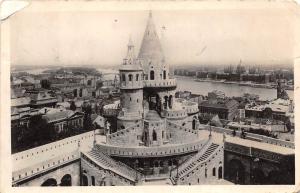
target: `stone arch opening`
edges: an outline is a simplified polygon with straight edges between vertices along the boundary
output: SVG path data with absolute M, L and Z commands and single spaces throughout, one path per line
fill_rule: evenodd
M 78 92 L 77 89 L 74 89 L 73 92 L 74 97 L 77 97 L 78 96 Z
M 88 186 L 88 178 L 84 173 L 82 176 L 82 184 L 80 185 L 84 186 Z
M 48 179 L 41 184 L 41 186 L 57 186 L 57 183 L 56 179 L 52 178 L 50 178 Z
M 90 78 L 87 82 L 87 85 L 90 86 L 92 85 L 92 80 Z
M 171 94 L 168 99 L 168 102 L 169 108 L 172 108 L 172 104 L 173 106 L 172 101 L 173 96 Z
M 216 169 L 215 166 L 212 170 L 212 176 L 216 176 Z
M 72 178 L 70 174 L 67 174 L 62 177 L 60 186 L 72 186 Z
M 166 70 L 164 70 L 163 73 L 163 78 L 165 81 L 166 77 Z
M 122 74 L 122 81 L 126 81 L 126 77 L 125 74 Z
M 197 120 L 193 119 L 192 124 L 192 129 L 195 130 L 196 128 L 196 121 Z
M 91 176 L 91 182 L 92 186 L 95 186 L 95 177 L 93 176 Z
M 152 136 L 152 140 L 155 141 L 157 141 L 157 134 L 155 130 L 153 130 Z
M 152 69 L 150 72 L 150 80 L 154 80 L 155 78 L 154 71 Z
M 129 81 L 132 81 L 133 77 L 133 75 L 131 74 L 128 75 Z
M 168 96 L 164 96 L 164 109 L 167 109 L 168 105 Z
M 228 170 L 228 174 L 229 180 L 235 183 L 236 184 L 244 184 L 245 182 L 245 167 L 240 160 L 235 159 L 231 159 L 233 160 L 230 160 Z
M 218 179 L 222 179 L 223 177 L 223 169 L 221 165 L 218 169 Z

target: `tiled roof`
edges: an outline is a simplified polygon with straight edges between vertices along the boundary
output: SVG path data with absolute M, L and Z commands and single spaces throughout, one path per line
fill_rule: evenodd
M 234 100 L 229 100 L 225 101 L 221 103 L 220 102 L 216 103 L 209 103 L 209 101 L 203 101 L 201 104 L 200 102 L 200 106 L 208 107 L 217 108 L 230 108 L 235 105 L 237 105 L 238 102 Z
M 47 121 L 48 123 L 50 122 L 54 122 L 60 120 L 62 120 L 68 118 L 72 116 L 76 113 L 80 113 L 78 112 L 77 112 L 70 110 L 67 110 L 58 112 L 55 113 L 47 114 L 43 116 Z M 80 114 L 82 114 L 81 112 Z

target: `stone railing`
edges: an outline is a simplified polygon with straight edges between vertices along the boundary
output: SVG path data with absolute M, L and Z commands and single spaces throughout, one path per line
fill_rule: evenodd
M 184 101 L 182 102 L 183 108 L 184 109 L 186 110 L 188 114 L 197 113 L 199 111 L 198 104 L 199 103 L 188 101 Z
M 178 127 L 178 129 L 186 132 L 189 133 L 196 135 L 198 135 L 198 130 L 189 129 L 184 127 L 185 126 L 181 126 L 171 122 L 167 121 L 167 126 L 173 128 L 177 129 Z
M 129 132 L 136 130 L 134 129 L 138 129 L 141 127 L 139 126 L 141 125 L 137 124 L 135 125 L 134 125 L 130 127 L 128 127 L 126 128 L 115 132 L 107 135 L 108 140 L 109 139 L 125 135 L 128 133 L 131 133 Z
M 80 159 L 80 155 L 79 151 L 73 151 L 73 152 L 58 156 L 54 158 L 48 160 L 31 166 L 18 171 L 13 172 L 12 175 L 12 179 L 13 185 L 32 177 L 43 173 L 61 166 L 62 165 L 75 161 Z
M 120 89 L 132 89 L 143 88 L 144 84 L 143 85 L 143 81 L 125 81 L 127 82 L 121 81 L 120 85 Z
M 177 86 L 176 79 L 168 79 L 164 80 L 144 80 L 144 87 L 175 87 Z
M 82 153 L 82 158 L 85 159 L 89 159 L 86 161 L 91 161 L 98 166 L 99 166 L 105 170 L 108 170 L 113 172 L 135 183 L 136 179 L 140 180 L 144 179 L 144 175 L 128 166 L 127 165 L 113 159 L 101 152 L 96 148 L 90 152 L 86 153 Z
M 269 137 L 257 134 L 246 132 L 245 131 L 246 135 L 246 139 L 258 141 L 275 145 L 290 148 L 295 148 L 295 144 L 293 142 L 287 141 L 282 140 Z M 225 133 L 229 135 L 231 135 L 233 131 L 233 130 L 220 127 L 217 127 L 211 126 L 211 130 L 214 132 L 221 133 Z M 208 130 L 210 130 L 210 126 L 206 125 L 203 128 L 203 129 Z M 236 135 L 240 137 L 241 131 L 236 130 Z
M 195 155 L 190 158 L 186 160 L 182 163 L 179 165 L 178 170 L 180 172 L 187 167 L 192 163 L 196 161 L 201 155 L 203 155 L 208 148 L 212 143 L 213 142 L 209 139 L 203 146 Z M 175 168 L 171 171 L 173 172 L 173 171 L 178 169 Z
M 78 142 L 83 142 L 88 139 L 92 140 L 94 137 L 94 131 L 90 131 L 85 133 L 70 137 L 64 139 L 34 148 L 20 152 L 13 154 L 12 156 L 13 166 L 16 162 L 21 161 L 23 161 L 28 158 L 35 157 L 37 158 L 35 159 L 39 159 L 39 156 L 45 156 L 42 154 L 48 154 L 52 152 L 50 151 L 57 151 L 61 148 L 66 148 L 66 146 L 71 146 L 73 147 L 71 151 L 75 150 L 78 146 Z M 99 133 L 99 130 L 96 130 L 95 133 Z
M 179 171 L 178 170 L 178 175 L 177 177 L 177 172 L 174 168 L 171 172 L 171 181 L 173 184 L 177 184 L 179 183 L 175 182 L 179 180 L 184 181 L 184 177 L 191 174 L 195 169 L 204 168 L 201 166 L 203 166 L 209 162 L 216 157 L 218 153 L 222 148 L 223 150 L 223 146 L 219 146 L 215 149 L 214 149 L 208 157 L 203 160 L 198 162 L 197 159 L 200 157 L 198 156 L 194 156 L 192 159 L 196 161 L 192 162 L 193 164 L 188 165 L 189 168 L 184 168 Z M 204 148 L 206 149 L 202 152 L 197 153 L 196 155 L 201 155 L 205 154 L 209 147 L 212 143 L 208 143 L 208 148 Z M 191 163 L 190 161 L 189 163 Z
M 179 155 L 197 151 L 206 143 L 206 140 L 200 140 L 202 141 L 197 141 L 185 144 L 172 145 L 168 145 L 155 147 L 140 147 L 142 146 L 135 147 L 131 147 L 113 146 L 105 144 L 97 144 L 96 146 L 98 150 L 108 155 L 114 156 L 125 157 L 162 157 L 166 156 Z
M 183 118 L 187 116 L 187 111 L 185 109 L 182 109 L 178 110 L 162 110 L 161 112 L 161 116 L 164 117 L 174 119 Z

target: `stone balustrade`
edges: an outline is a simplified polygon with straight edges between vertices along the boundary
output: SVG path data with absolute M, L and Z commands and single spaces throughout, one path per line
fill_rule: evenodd
M 279 146 L 295 149 L 295 145 L 293 142 L 281 140 L 282 139 L 277 139 L 261 135 L 247 132 L 245 132 L 246 134 L 246 138 L 250 140 L 254 140 L 255 138 L 256 142 L 258 140 L 261 142 L 267 143 Z M 211 126 L 211 130 L 214 132 L 221 133 L 225 133 L 229 135 L 231 135 L 233 131 L 233 130 L 220 127 L 217 127 Z M 210 130 L 210 126 L 205 125 L 203 128 L 203 129 L 208 130 Z M 241 133 L 242 132 L 237 130 L 236 133 L 236 134 L 238 137 Z
M 82 153 L 82 158 L 93 164 L 97 165 L 95 166 L 100 166 L 102 169 L 111 171 L 133 182 L 135 182 L 136 178 L 140 180 L 144 178 L 144 175 L 137 171 L 131 168 L 125 164 L 121 162 L 115 160 L 106 155 L 98 150 L 98 148 L 94 148 L 91 152 L 86 153 Z
M 179 119 L 187 117 L 187 115 L 188 115 L 186 110 L 184 109 L 181 109 L 177 110 L 162 110 L 161 112 L 161 116 L 164 117 L 171 119 Z
M 178 129 L 192 134 L 197 135 L 198 135 L 198 131 L 196 130 L 186 128 L 183 126 L 178 125 L 174 123 L 168 121 L 167 123 L 168 127 Z
M 130 127 L 128 127 L 126 128 L 115 132 L 107 135 L 108 140 L 109 139 L 121 136 L 126 135 L 126 133 L 130 133 L 130 131 L 133 131 L 140 128 L 140 125 L 138 124 Z
M 185 109 L 188 114 L 192 114 L 200 112 L 199 111 L 198 104 L 194 102 L 191 102 L 187 101 L 182 103 L 183 107 L 183 109 Z
M 62 165 L 75 161 L 80 159 L 80 155 L 79 151 L 73 151 L 73 152 L 61 155 L 43 162 L 36 164 L 18 171 L 14 171 L 12 174 L 12 180 L 13 184 L 15 184 L 21 181 L 23 181 L 37 175 L 41 174 L 50 170 L 55 169 L 61 166 Z
M 144 87 L 176 87 L 177 85 L 176 79 L 168 79 L 164 80 L 144 80 Z
M 181 184 L 183 180 L 184 181 L 186 176 L 188 177 L 189 175 L 194 174 L 195 169 L 196 170 L 200 170 L 200 171 L 204 169 L 208 163 L 217 158 L 218 154 L 220 154 L 221 151 L 222 153 L 224 148 L 223 146 L 219 146 L 210 153 L 206 158 L 201 161 L 198 159 L 203 155 L 205 154 L 207 150 L 212 144 L 213 143 L 208 142 L 204 148 L 205 149 L 201 150 L 196 154 L 198 156 L 193 156 L 189 161 L 188 159 L 187 164 L 183 165 L 180 165 L 178 169 L 178 179 L 176 179 L 177 177 L 177 169 L 173 169 L 171 172 L 171 182 L 174 184 L 179 184 L 177 183 L 175 182 L 178 180 L 182 181 L 178 183 Z
M 75 148 L 77 148 L 79 142 L 87 140 L 92 140 L 94 137 L 94 131 L 90 131 L 90 132 L 83 133 L 75 136 L 70 137 L 54 142 L 34 148 L 13 154 L 12 157 L 13 165 L 14 165 L 19 161 L 24 161 L 24 159 L 27 159 L 32 157 L 36 157 L 36 159 L 39 159 L 39 156 L 45 156 L 42 154 L 48 154 L 52 152 L 50 151 L 58 150 L 58 152 L 60 148 L 62 148 L 66 149 L 67 146 L 71 146 L 73 147 L 71 151 L 74 151 Z M 96 130 L 95 133 L 99 133 L 99 130 Z
M 143 81 L 125 81 L 127 82 L 121 81 L 120 85 L 120 89 L 134 89 L 143 88 L 144 84 Z
M 175 144 L 156 147 L 140 147 L 142 146 L 135 147 L 131 147 L 113 146 L 106 144 L 98 144 L 95 146 L 99 151 L 103 152 L 108 155 L 114 156 L 125 157 L 162 157 L 167 156 L 184 154 L 197 151 L 202 148 L 202 147 L 206 142 L 208 140 L 203 140 L 199 141 L 192 142 L 185 144 L 181 144 L 175 145 Z

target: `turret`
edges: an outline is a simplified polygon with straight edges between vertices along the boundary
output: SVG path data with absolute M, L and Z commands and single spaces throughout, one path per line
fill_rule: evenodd
M 134 124 L 138 120 L 142 120 L 143 108 L 143 71 L 141 67 L 137 64 L 134 52 L 134 46 L 131 40 L 129 40 L 127 54 L 120 69 L 120 88 L 121 92 L 120 103 L 121 110 L 118 117 L 118 130 L 129 127 L 129 126 Z

